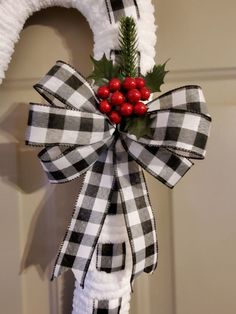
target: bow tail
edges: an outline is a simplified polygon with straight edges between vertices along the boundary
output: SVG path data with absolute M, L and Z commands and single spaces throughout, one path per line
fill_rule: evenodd
M 108 210 L 108 214 L 111 215 L 123 215 L 123 209 L 121 201 L 120 194 L 118 186 L 117 180 L 115 177 L 113 191 L 110 205 Z
M 157 265 L 157 258 L 158 248 L 156 234 L 156 226 L 148 194 L 144 176 L 137 163 L 128 155 L 121 142 L 118 138 L 115 148 L 114 155 L 115 174 L 121 198 L 121 201 L 124 213 L 126 225 L 132 252 L 133 266 L 131 281 L 132 282 L 135 277 L 143 271 L 148 273 L 154 271 Z
M 106 217 L 111 200 L 113 190 L 114 182 L 113 153 L 113 145 L 111 145 L 108 150 L 105 150 L 91 168 L 87 171 L 82 188 L 78 198 L 73 216 L 55 263 L 52 279 L 59 276 L 66 270 L 71 269 L 80 284 L 83 288 L 85 279 L 90 263 Z

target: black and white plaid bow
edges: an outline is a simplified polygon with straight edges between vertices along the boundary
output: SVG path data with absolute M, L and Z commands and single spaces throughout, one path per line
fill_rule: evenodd
M 78 198 L 73 216 L 57 258 L 54 269 L 53 277 L 56 277 L 66 270 L 72 268 L 78 281 L 83 285 L 104 221 L 110 207 L 117 203 L 122 206 L 132 252 L 133 266 L 131 281 L 141 272 L 151 272 L 155 270 L 157 263 L 157 244 L 155 223 L 142 170 L 140 166 L 171 189 L 191 167 L 193 163 L 188 158 L 203 159 L 211 120 L 207 112 L 204 98 L 201 88 L 197 86 L 185 86 L 167 93 L 149 103 L 149 113 L 153 118 L 152 126 L 153 130 L 153 138 L 136 138 L 134 135 L 122 132 L 111 123 L 106 116 L 98 112 L 96 95 L 87 81 L 74 69 L 66 63 L 58 61 L 44 78 L 34 88 L 52 105 L 31 104 L 29 115 L 26 143 L 30 145 L 45 146 L 39 155 L 43 167 L 51 183 L 61 183 L 71 181 L 86 172 L 82 189 Z

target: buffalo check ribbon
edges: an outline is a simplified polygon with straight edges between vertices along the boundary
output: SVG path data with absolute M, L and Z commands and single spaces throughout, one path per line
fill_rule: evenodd
M 26 140 L 26 144 L 36 146 L 45 146 L 39 154 L 40 161 L 51 183 L 63 183 L 78 178 L 81 174 L 85 173 L 83 185 L 77 200 L 74 213 L 55 263 L 53 278 L 58 276 L 66 270 L 71 268 L 80 284 L 84 285 L 85 278 L 107 214 L 112 206 L 117 202 L 117 207 L 121 206 L 125 221 L 132 253 L 133 267 L 131 281 L 142 272 L 153 272 L 156 268 L 158 251 L 155 222 L 149 199 L 142 168 L 172 189 L 176 184 L 193 165 L 190 159 L 203 159 L 205 155 L 205 148 L 208 136 L 211 119 L 207 112 L 205 101 L 201 88 L 197 86 L 184 86 L 166 93 L 150 102 L 148 114 L 152 117 L 153 136 L 140 138 L 122 131 L 111 123 L 108 118 L 97 110 L 97 98 L 92 88 L 80 73 L 64 62 L 58 61 L 40 82 L 33 87 L 50 103 L 46 105 L 31 103 L 30 107 Z

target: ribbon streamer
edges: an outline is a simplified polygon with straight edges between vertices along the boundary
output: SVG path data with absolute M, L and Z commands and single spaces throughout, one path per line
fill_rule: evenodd
M 118 202 L 122 207 L 132 252 L 133 267 L 131 281 L 142 272 L 153 272 L 157 265 L 157 255 L 158 251 L 155 222 L 149 199 L 142 168 L 172 189 L 176 184 L 193 165 L 190 159 L 203 159 L 205 155 L 205 148 L 208 136 L 211 119 L 207 112 L 205 101 L 201 88 L 197 86 L 185 86 L 169 92 L 150 102 L 148 114 L 153 118 L 152 122 L 153 134 L 152 138 L 143 137 L 138 139 L 134 135 L 123 132 L 112 124 L 107 117 L 98 111 L 97 106 L 98 101 L 92 88 L 80 73 L 64 62 L 58 61 L 41 81 L 33 87 L 48 101 L 51 105 L 31 104 L 29 115 L 26 139 L 26 144 L 46 147 L 39 154 L 42 165 L 51 183 L 61 183 L 71 181 L 86 172 L 82 189 L 78 198 L 72 219 L 57 257 L 53 274 L 53 279 L 68 269 L 72 269 L 81 286 L 84 286 L 85 278 L 108 211 Z

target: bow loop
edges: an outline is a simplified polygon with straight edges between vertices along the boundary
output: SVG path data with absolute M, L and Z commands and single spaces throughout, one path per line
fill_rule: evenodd
M 193 164 L 189 159 L 179 156 L 172 152 L 168 149 L 162 147 L 145 145 L 127 138 L 122 140 L 122 143 L 128 153 L 141 167 L 167 186 L 173 188 L 177 183 L 186 173 L 192 166 Z
M 147 145 L 166 148 L 176 152 L 176 153 L 185 157 L 196 159 L 203 159 L 206 153 L 205 149 L 210 127 L 210 118 L 207 116 L 200 113 L 177 109 L 164 109 L 149 113 L 153 117 L 153 121 L 151 127 L 153 131 L 153 135 L 151 139 L 147 137 L 142 137 L 138 139 L 133 134 L 126 134 L 127 137 L 142 144 Z
M 180 109 L 189 111 L 196 112 L 209 116 L 204 95 L 200 86 L 194 85 L 186 85 L 188 86 L 183 86 L 172 90 L 165 93 L 149 102 L 148 107 L 149 105 L 149 111 L 154 111 L 162 109 Z
M 97 99 L 95 94 L 92 88 L 85 78 L 77 71 L 69 65 L 62 61 L 58 61 L 50 70 L 34 87 L 38 93 L 54 106 L 63 107 L 63 108 L 67 107 L 76 109 L 82 111 L 101 114 L 97 108 Z
M 46 173 L 51 184 L 52 183 L 59 183 L 68 182 L 80 176 L 88 170 L 98 159 L 101 153 L 108 148 L 111 144 L 114 139 L 110 138 L 108 140 L 102 141 L 91 145 L 70 147 L 69 148 L 65 147 L 55 146 L 51 147 L 47 147 L 39 153 L 39 157 L 44 170 Z
M 176 184 L 194 164 L 188 159 L 204 159 L 206 151 L 206 144 L 209 133 L 211 119 L 207 112 L 205 101 L 201 88 L 197 86 L 185 86 L 169 92 L 152 101 L 148 105 L 151 110 L 149 113 L 152 119 L 152 123 L 151 127 L 153 132 L 152 138 L 144 137 L 137 138 L 135 135 L 121 132 L 122 142 L 127 151 L 138 164 L 159 180 L 172 189 Z
M 28 126 L 26 137 L 27 144 L 36 145 L 43 145 L 47 146 L 58 145 L 64 145 L 68 146 L 77 145 L 87 145 L 102 141 L 111 137 L 115 129 L 104 116 L 95 113 L 83 112 L 76 110 L 67 109 L 50 106 L 34 104 L 31 104 L 29 113 Z
M 33 87 L 52 105 L 31 104 L 26 135 L 26 144 L 46 147 L 40 152 L 39 157 L 43 167 L 51 183 L 61 183 L 70 181 L 78 177 L 90 168 L 98 159 L 101 153 L 109 147 L 113 140 L 112 136 L 115 130 L 114 126 L 110 123 L 108 119 L 97 110 L 97 100 L 94 92 L 89 84 L 80 73 L 64 62 L 58 61 L 40 82 Z

